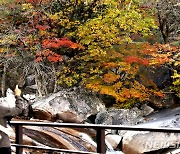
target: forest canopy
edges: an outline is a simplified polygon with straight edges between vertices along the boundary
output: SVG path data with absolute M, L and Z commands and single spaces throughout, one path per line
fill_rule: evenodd
M 9 1 L 0 0 L 0 54 L 1 92 L 3 96 L 7 83 L 6 78 L 16 78 L 18 82 L 22 82 L 29 73 L 34 73 L 37 90 L 39 95 L 45 95 L 51 92 L 56 92 L 59 86 L 66 87 L 81 86 L 97 94 L 110 96 L 115 100 L 113 103 L 118 107 L 128 108 L 134 106 L 135 104 L 149 102 L 151 96 L 164 97 L 163 89 L 157 86 L 155 82 L 148 77 L 149 69 L 157 68 L 162 65 L 169 68 L 169 70 L 172 74 L 172 78 L 170 90 L 180 97 L 180 55 L 177 41 L 172 40 L 172 35 L 178 36 L 178 21 L 173 22 L 167 17 L 177 15 L 165 12 L 164 6 L 165 2 L 130 0 L 67 0 L 13 0 Z M 178 3 L 168 3 L 169 12 L 178 11 Z M 174 7 L 173 11 L 170 8 Z M 17 76 L 21 73 L 20 77 Z

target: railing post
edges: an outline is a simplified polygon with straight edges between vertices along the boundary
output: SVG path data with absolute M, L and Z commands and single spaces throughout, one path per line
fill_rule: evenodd
M 23 138 L 22 125 L 15 125 L 16 141 L 15 139 L 15 143 L 17 144 L 23 144 Z M 22 154 L 23 152 L 23 148 L 22 147 L 18 147 L 17 145 L 16 150 L 16 154 Z
M 104 154 L 106 153 L 105 144 L 105 129 L 101 128 L 97 128 L 96 132 L 97 132 L 96 136 L 97 146 L 97 153 Z

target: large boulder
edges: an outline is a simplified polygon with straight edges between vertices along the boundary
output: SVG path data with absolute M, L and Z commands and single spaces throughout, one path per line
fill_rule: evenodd
M 123 141 L 122 139 L 123 147 L 123 152 L 126 154 L 138 154 L 150 152 L 157 151 L 170 148 L 174 148 L 175 149 L 180 143 L 180 133 L 167 133 L 159 132 L 139 131 L 123 131 L 119 134 L 122 135 L 123 133 Z M 157 113 L 153 115 L 147 116 L 146 120 L 150 121 L 142 124 L 138 124 L 139 127 L 155 128 L 159 127 L 174 128 L 180 128 L 180 116 L 179 114 L 180 108 L 175 108 L 177 109 L 170 109 Z
M 123 109 L 111 108 L 107 111 L 103 111 L 98 113 L 96 117 L 95 122 L 97 124 L 115 125 L 134 125 L 138 123 L 140 123 L 144 120 L 144 116 L 146 116 L 153 112 L 154 110 L 150 107 L 145 104 L 139 109 L 136 107 L 132 109 Z
M 165 149 L 170 147 L 177 147 L 180 142 L 180 134 L 171 133 L 167 133 L 149 132 L 129 132 L 125 134 L 123 140 L 123 152 L 126 154 L 139 154 L 156 151 Z
M 68 116 L 67 112 L 68 114 L 69 112 L 69 117 L 75 116 L 73 118 L 77 117 L 77 121 L 81 122 L 85 120 L 91 115 L 97 114 L 98 112 L 103 111 L 105 110 L 105 106 L 102 101 L 95 96 L 95 95 L 87 93 L 84 89 L 75 88 L 73 89 L 68 89 L 62 90 L 58 92 L 45 97 L 37 101 L 32 105 L 36 118 L 46 120 L 51 120 L 55 118 L 60 117 L 67 115 Z M 64 118 L 59 120 L 67 119 L 68 117 L 67 118 L 63 117 Z M 43 118 L 46 117 L 46 119 Z

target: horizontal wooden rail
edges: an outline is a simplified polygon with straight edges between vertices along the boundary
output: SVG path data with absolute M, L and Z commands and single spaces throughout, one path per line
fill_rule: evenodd
M 105 149 L 105 129 L 120 130 L 139 131 L 143 131 L 160 132 L 179 133 L 180 133 L 180 129 L 178 128 L 164 128 L 150 127 L 152 128 L 141 126 L 143 125 L 139 126 L 138 125 L 134 126 L 115 125 L 106 125 L 88 124 L 84 124 L 66 123 L 58 123 L 40 122 L 35 122 L 17 121 L 11 121 L 10 123 L 15 126 L 16 140 L 14 146 L 16 146 L 16 154 L 22 154 L 22 153 L 23 148 L 33 148 L 55 151 L 68 152 L 69 150 L 59 149 L 55 148 L 51 148 L 35 146 L 31 146 L 23 145 L 22 142 L 22 134 L 23 136 L 22 130 L 22 126 L 37 126 L 56 127 L 62 127 L 67 128 L 65 127 L 72 128 L 88 128 L 95 129 L 97 133 L 96 132 L 97 148 L 97 153 L 104 154 L 105 154 L 106 150 Z M 92 152 L 72 151 L 70 150 L 70 153 L 84 153 L 84 154 L 88 153 L 90 154 Z

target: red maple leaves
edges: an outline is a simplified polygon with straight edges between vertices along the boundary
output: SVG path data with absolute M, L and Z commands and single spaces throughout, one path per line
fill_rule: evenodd
M 52 49 L 56 50 L 60 48 L 60 47 L 64 47 L 72 49 L 83 49 L 85 48 L 81 45 L 77 43 L 72 42 L 72 41 L 67 38 L 56 38 L 52 39 L 46 39 L 42 41 L 42 46 L 43 50 L 38 52 L 37 51 L 36 57 L 38 57 L 34 60 L 37 62 L 41 62 L 44 59 L 46 59 L 51 62 L 62 62 L 63 60 L 62 61 L 62 56 L 53 51 L 50 50 Z
M 127 56 L 125 59 L 126 62 L 131 63 L 136 63 L 141 64 L 147 66 L 149 65 L 149 60 L 147 59 L 140 58 L 136 56 Z
M 43 51 L 38 51 L 36 55 L 37 57 L 35 61 L 38 62 L 40 62 L 44 59 L 46 59 L 51 62 L 62 62 L 63 60 L 62 61 L 62 56 L 48 49 Z
M 60 38 L 62 39 L 58 38 L 54 38 L 56 39 L 47 39 L 43 40 L 42 46 L 44 47 L 42 48 L 47 48 L 51 49 L 49 48 L 59 49 L 61 47 L 65 47 L 73 49 L 78 49 L 76 48 L 83 49 L 85 48 L 81 45 L 77 43 L 75 43 L 71 41 L 67 38 Z

